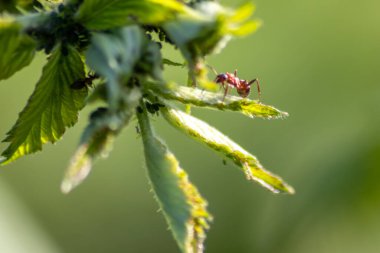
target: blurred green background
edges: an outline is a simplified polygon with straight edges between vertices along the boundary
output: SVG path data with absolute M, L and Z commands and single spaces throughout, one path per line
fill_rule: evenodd
M 231 42 L 221 54 L 209 58 L 210 63 L 220 72 L 237 70 L 242 79 L 260 78 L 262 87 L 262 100 L 290 113 L 290 117 L 285 120 L 253 120 L 234 113 L 200 110 L 194 110 L 194 114 L 218 128 L 258 157 L 265 167 L 287 180 L 298 191 L 294 196 L 274 195 L 254 183 L 246 181 L 244 175 L 230 163 L 223 165 L 221 158 L 208 149 L 183 135 L 157 117 L 154 123 L 158 134 L 164 138 L 204 197 L 209 201 L 209 209 L 215 217 L 206 242 L 206 253 L 275 253 L 380 252 L 380 105 L 380 31 L 380 2 L 376 0 L 357 1 L 315 0 L 266 1 L 256 0 L 257 10 L 255 16 L 264 21 L 264 26 L 254 35 Z M 56 145 L 45 145 L 44 152 L 23 158 L 0 169 L 0 252 L 67 252 L 72 253 L 133 252 L 179 252 L 150 190 L 144 166 L 141 141 L 135 131 L 136 121 L 119 137 L 109 159 L 98 161 L 88 180 L 68 196 L 58 190 L 64 170 L 77 144 L 81 132 L 85 126 L 89 109 L 82 111 L 79 125 L 68 130 L 64 138 Z M 44 57 L 40 55 L 32 65 L 0 85 L 1 117 L 0 132 L 3 137 L 17 118 L 40 75 Z M 186 74 L 174 68 L 167 68 L 167 78 L 185 83 Z M 238 6 L 239 2 L 221 1 L 229 6 Z M 169 52 L 169 58 L 179 60 L 176 55 Z

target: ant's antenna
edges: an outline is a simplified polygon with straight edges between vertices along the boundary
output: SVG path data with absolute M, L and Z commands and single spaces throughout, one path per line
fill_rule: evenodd
M 208 64 L 205 65 L 216 75 L 218 75 L 218 73 L 215 68 Z

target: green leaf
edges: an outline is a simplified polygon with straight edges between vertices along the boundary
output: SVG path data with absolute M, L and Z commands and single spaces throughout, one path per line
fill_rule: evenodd
M 146 24 L 152 24 L 156 25 L 162 22 L 174 18 L 176 13 L 184 12 L 185 6 L 178 1 L 174 0 L 167 0 L 163 1 L 157 0 L 93 0 L 91 1 L 85 1 L 80 7 L 77 14 L 77 20 L 90 29 L 103 30 L 123 26 L 123 25 L 135 23 L 136 19 L 139 23 Z
M 99 108 L 91 114 L 89 124 L 82 135 L 80 143 L 67 170 L 63 181 L 61 187 L 62 192 L 67 193 L 82 182 L 88 175 L 92 167 L 93 161 L 99 157 L 107 157 L 112 147 L 114 139 L 130 120 L 133 115 L 141 97 L 141 91 L 137 88 L 132 88 L 127 92 L 128 96 L 126 109 L 115 112 L 103 107 Z
M 250 18 L 254 12 L 256 8 L 255 7 L 252 3 L 248 2 L 239 7 L 232 15 L 230 18 L 230 22 L 232 22 L 237 23 L 242 22 Z
M 106 86 L 107 90 L 108 102 L 112 109 L 116 109 L 122 97 L 121 87 L 130 77 L 136 63 L 141 57 L 146 40 L 142 31 L 138 26 L 133 25 L 120 29 L 116 30 L 111 33 L 95 33 L 92 38 L 91 45 L 86 53 L 86 61 L 89 66 L 98 73 L 105 77 L 107 81 Z
M 257 101 L 252 100 L 235 96 L 228 95 L 223 99 L 224 94 L 222 93 L 218 94 L 195 88 L 181 86 L 163 87 L 156 84 L 147 84 L 150 89 L 159 94 L 164 98 L 168 100 L 174 100 L 184 104 L 188 104 L 200 107 L 203 107 L 221 110 L 226 110 L 240 112 L 252 118 L 257 117 L 269 119 L 282 118 L 287 117 L 288 113 L 279 110 L 271 106 L 263 104 Z
M 165 23 L 163 26 L 169 36 L 179 48 L 186 59 L 191 65 L 198 57 L 202 57 L 208 54 L 218 52 L 224 47 L 232 35 L 240 36 L 248 34 L 256 30 L 259 26 L 259 22 L 255 21 L 244 21 L 253 14 L 254 5 L 245 5 L 236 11 L 225 8 L 216 2 L 210 1 L 205 1 L 195 5 L 195 13 L 187 12 L 179 16 L 179 18 Z
M 82 136 L 81 142 L 74 155 L 73 156 L 70 164 L 66 171 L 63 181 L 61 185 L 61 191 L 64 193 L 68 193 L 81 183 L 88 175 L 92 168 L 93 162 L 96 158 L 101 157 L 107 157 L 112 147 L 115 135 L 108 127 L 103 127 L 103 128 L 95 123 L 92 124 L 90 123 Z
M 265 170 L 256 157 L 245 150 L 216 129 L 206 123 L 179 110 L 171 108 L 163 107 L 161 111 L 166 120 L 172 125 L 178 129 L 196 140 L 205 144 L 221 154 L 225 157 L 232 160 L 236 165 L 242 169 L 249 180 L 253 180 L 259 183 L 267 189 L 275 193 L 294 193 L 294 189 L 288 185 L 279 177 Z
M 85 77 L 84 64 L 79 53 L 73 47 L 68 47 L 68 54 L 64 56 L 61 52 L 61 48 L 57 47 L 53 52 L 48 62 L 43 69 L 42 75 L 36 86 L 36 87 L 26 106 L 20 114 L 16 123 L 8 133 L 5 142 L 10 142 L 8 148 L 2 153 L 3 159 L 2 164 L 8 163 L 27 154 L 33 153 L 42 149 L 42 145 L 48 142 L 53 143 L 61 138 L 65 131 L 66 127 L 72 126 L 77 122 L 78 116 L 78 112 L 82 107 L 87 94 L 87 89 L 76 90 L 70 89 L 70 85 L 77 80 Z
M 182 252 L 191 253 L 199 253 L 203 252 L 203 243 L 205 239 L 205 231 L 208 227 L 208 222 L 211 218 L 206 209 L 207 203 L 200 195 L 195 186 L 191 184 L 185 171 L 181 169 L 178 162 L 174 156 L 168 149 L 163 142 L 156 137 L 151 128 L 149 120 L 145 109 L 143 113 L 137 113 L 143 141 L 147 168 L 150 181 L 159 204 L 179 246 Z
M 6 79 L 13 75 L 13 74 L 29 64 L 32 60 L 34 56 L 35 52 L 35 48 L 36 44 L 30 37 L 21 34 L 21 25 L 16 22 L 10 17 L 0 17 L 0 50 L 1 54 L 0 59 L 0 80 Z

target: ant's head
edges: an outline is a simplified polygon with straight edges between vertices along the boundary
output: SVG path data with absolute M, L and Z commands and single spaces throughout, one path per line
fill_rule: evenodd
M 237 91 L 240 96 L 244 98 L 248 96 L 250 92 L 251 87 L 251 83 L 247 82 L 249 81 L 244 80 L 240 80 L 240 82 L 237 88 Z
M 217 82 L 225 82 L 228 78 L 227 74 L 223 73 L 222 74 L 218 74 L 215 80 Z

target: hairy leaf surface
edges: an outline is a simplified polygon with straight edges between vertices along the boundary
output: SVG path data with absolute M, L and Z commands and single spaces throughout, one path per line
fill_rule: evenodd
M 200 195 L 195 186 L 191 184 L 185 171 L 181 169 L 178 162 L 174 156 L 168 149 L 163 142 L 156 137 L 151 128 L 146 112 L 138 113 L 138 117 L 142 135 L 148 173 L 151 184 L 160 206 L 179 246 L 182 252 L 191 253 L 198 253 L 203 252 L 203 242 L 205 238 L 205 231 L 208 227 L 208 222 L 211 218 L 206 209 L 207 203 Z
M 177 109 L 164 107 L 160 110 L 169 123 L 186 134 L 210 147 L 232 161 L 243 170 L 249 180 L 254 180 L 256 181 L 269 190 L 275 193 L 294 193 L 293 188 L 285 183 L 281 178 L 265 170 L 256 157 L 245 150 L 226 136 L 213 127 L 198 119 Z
M 272 106 L 266 105 L 254 100 L 228 95 L 223 99 L 223 93 L 218 94 L 196 88 L 172 85 L 172 87 L 165 89 L 157 85 L 148 84 L 151 89 L 158 93 L 164 98 L 168 100 L 174 100 L 186 104 L 194 105 L 194 106 L 210 108 L 214 109 L 240 112 L 252 118 L 257 117 L 269 119 L 283 118 L 288 116 L 288 113 L 279 110 Z

